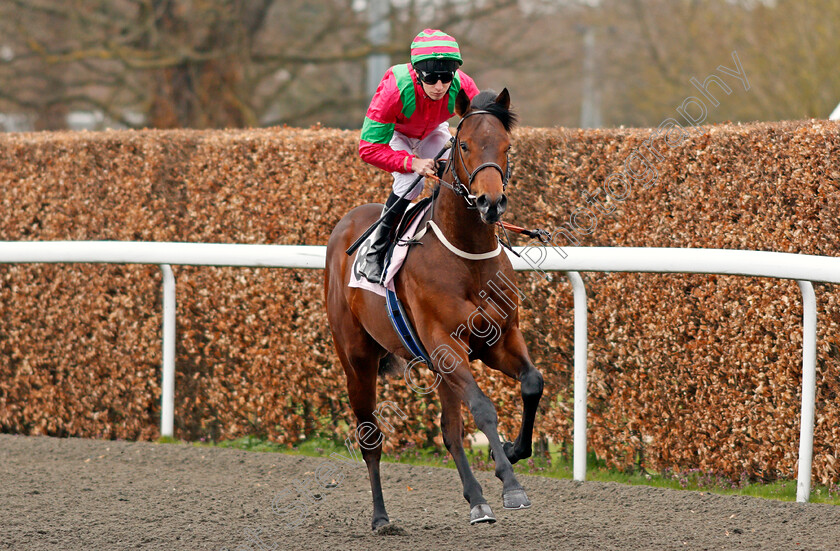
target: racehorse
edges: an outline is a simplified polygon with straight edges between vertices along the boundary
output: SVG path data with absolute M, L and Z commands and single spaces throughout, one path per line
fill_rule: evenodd
M 434 232 L 427 231 L 411 249 L 393 284 L 425 350 L 434 351 L 431 369 L 444 379 L 437 387 L 442 408 L 441 425 L 444 444 L 455 461 L 463 487 L 463 494 L 470 506 L 470 524 L 496 520 L 472 472 L 463 447 L 464 429 L 460 402 L 466 403 L 478 428 L 486 435 L 495 463 L 495 474 L 503 483 L 503 506 L 507 509 L 523 509 L 531 504 L 511 465 L 531 455 L 534 420 L 543 389 L 543 377 L 533 365 L 519 326 L 518 307 L 521 295 L 515 287 L 494 285 L 490 281 L 501 276 L 513 281 L 513 270 L 507 255 L 502 253 L 495 229 L 507 206 L 505 187 L 510 176 L 510 132 L 517 119 L 510 108 L 510 96 L 506 88 L 499 94 L 484 90 L 471 101 L 462 89 L 456 99 L 456 113 L 461 117 L 446 170 L 439 182 L 429 219 L 436 224 L 449 246 Z M 344 252 L 382 213 L 382 204 L 367 204 L 352 210 L 337 223 L 328 240 L 325 276 L 326 307 L 335 348 L 346 375 L 350 403 L 358 423 L 369 428 L 363 439 L 376 445 L 362 447 L 373 496 L 372 530 L 390 524 L 384 503 L 380 479 L 381 435 L 376 416 L 376 383 L 380 367 L 413 359 L 389 321 L 384 298 L 371 291 L 347 287 L 354 258 Z M 523 402 L 523 421 L 515 442 L 501 442 L 497 430 L 498 415 L 491 401 L 478 387 L 470 371 L 470 361 L 476 359 L 520 382 Z

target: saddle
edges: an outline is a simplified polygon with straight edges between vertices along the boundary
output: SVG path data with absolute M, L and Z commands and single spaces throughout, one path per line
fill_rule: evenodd
M 402 239 L 415 221 L 426 212 L 427 208 L 435 198 L 436 193 L 431 196 L 422 199 L 416 203 L 409 205 L 400 222 L 397 226 L 385 260 L 385 271 L 388 267 L 394 250 L 397 246 L 402 246 L 411 245 L 410 240 L 404 240 Z

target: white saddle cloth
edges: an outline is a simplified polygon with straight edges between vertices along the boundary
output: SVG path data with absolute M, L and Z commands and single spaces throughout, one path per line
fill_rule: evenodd
M 364 251 L 364 246 L 360 247 L 356 252 L 356 256 L 350 278 L 349 287 L 365 289 L 373 292 L 385 297 L 385 288 L 394 290 L 393 280 L 404 262 L 409 250 L 410 246 L 403 243 L 411 239 L 417 232 L 421 221 L 431 205 L 431 202 L 421 212 L 417 214 L 405 233 L 400 239 L 394 249 L 386 272 L 384 281 L 385 286 L 373 283 L 363 277 L 358 276 L 357 264 Z

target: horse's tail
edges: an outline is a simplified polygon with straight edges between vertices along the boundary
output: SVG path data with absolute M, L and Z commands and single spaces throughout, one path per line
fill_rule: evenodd
M 378 369 L 378 376 L 385 377 L 389 375 L 398 376 L 404 371 L 406 365 L 406 361 L 392 353 L 389 353 L 380 359 Z

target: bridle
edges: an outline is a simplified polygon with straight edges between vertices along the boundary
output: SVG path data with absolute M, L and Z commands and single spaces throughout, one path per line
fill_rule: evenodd
M 447 172 L 451 172 L 454 185 L 437 176 L 432 176 L 440 185 L 448 188 L 467 202 L 467 209 L 477 210 L 476 198 L 471 192 L 471 185 L 478 172 L 486 168 L 495 168 L 502 176 L 503 192 L 512 175 L 512 167 L 508 152 L 506 152 L 506 171 L 502 169 L 497 163 L 491 162 L 483 163 L 470 172 L 463 159 L 459 136 L 463 122 L 472 115 L 493 113 L 487 110 L 475 110 L 468 113 L 459 121 L 455 135 L 446 144 L 436 158 L 440 157 L 446 149 L 454 147 L 457 151 L 450 158 L 446 170 L 442 176 Z M 497 256 L 500 249 L 477 255 L 471 255 L 452 246 L 432 220 L 438 192 L 439 187 L 434 190 L 432 198 L 432 212 L 426 224 L 434 230 L 440 240 L 450 251 L 463 258 L 478 260 Z M 538 239 L 543 243 L 550 243 L 550 235 L 547 231 L 540 229 L 531 230 L 499 221 L 495 223 L 504 230 L 507 239 L 507 243 L 498 238 L 500 245 L 506 246 L 515 256 L 522 256 L 512 248 L 506 233 L 509 230 Z M 459 177 L 455 165 L 455 154 L 464 172 L 468 175 L 468 182 L 466 187 Z M 425 232 L 425 228 L 405 244 L 423 244 L 418 240 Z
M 506 153 L 506 170 L 503 170 L 496 162 L 486 162 L 481 164 L 470 172 L 465 163 L 460 145 L 461 144 L 460 135 L 461 128 L 465 120 L 473 115 L 484 114 L 488 114 L 493 115 L 489 110 L 477 110 L 469 112 L 459 121 L 455 135 L 452 139 L 454 152 L 452 162 L 448 163 L 448 171 L 452 174 L 453 186 L 440 179 L 441 184 L 451 189 L 455 194 L 464 198 L 471 210 L 476 208 L 476 198 L 471 191 L 471 185 L 477 174 L 482 170 L 486 168 L 493 168 L 497 170 L 502 177 L 503 191 L 505 190 L 512 173 L 512 168 L 508 153 Z M 455 165 L 455 155 L 463 169 L 464 173 L 468 174 L 468 181 L 466 186 L 458 175 Z

